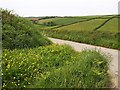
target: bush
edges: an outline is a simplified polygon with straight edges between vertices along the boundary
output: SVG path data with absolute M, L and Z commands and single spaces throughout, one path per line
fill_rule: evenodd
M 47 22 L 43 23 L 43 25 L 48 26 L 56 26 L 56 24 L 55 23 L 51 21 L 52 22 Z
M 33 24 L 33 23 L 26 19 L 18 16 L 12 13 L 14 12 L 10 11 L 1 9 L 0 10 L 2 13 L 2 18 L 3 30 L 2 34 L 3 48 L 11 49 L 18 48 L 31 48 L 40 46 L 47 45 L 51 44 L 51 40 L 50 42 L 47 38 L 43 37 L 40 33 L 38 33 L 36 29 L 38 28 Z

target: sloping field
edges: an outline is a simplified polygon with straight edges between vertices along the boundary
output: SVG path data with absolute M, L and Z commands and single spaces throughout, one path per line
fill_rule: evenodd
M 114 18 L 111 20 L 103 26 L 97 30 L 104 32 L 105 31 L 106 33 L 106 31 L 115 33 L 118 32 L 118 18 Z
M 97 30 L 97 31 L 108 32 L 106 31 L 114 33 L 118 33 L 118 18 L 114 18 L 105 23 L 102 27 L 102 25 L 105 21 L 109 19 L 110 18 L 107 19 L 94 19 L 87 21 L 85 21 L 73 24 L 65 26 L 58 28 L 56 29 L 61 30 L 70 30 L 85 31 L 92 31 L 96 28 L 99 27 Z
M 58 25 L 65 25 L 75 22 L 82 20 L 84 20 L 82 18 L 78 17 L 73 17 L 75 18 L 71 17 L 64 17 L 66 18 L 58 17 L 60 18 L 55 18 L 47 19 L 39 20 L 39 24 L 44 24 L 46 22 L 51 22 L 51 21 Z
M 103 23 L 108 20 L 108 22 L 105 23 L 106 24 L 108 23 L 110 18 L 114 17 L 116 20 L 115 20 L 111 21 L 115 24 L 116 24 L 116 22 L 117 19 L 116 17 L 118 17 L 117 15 L 101 15 L 103 16 L 99 15 L 95 15 L 97 16 L 83 16 L 67 17 L 59 17 L 53 18 L 43 19 L 39 20 L 37 24 L 38 24 L 40 28 L 45 29 L 55 29 L 70 30 L 91 30 L 89 31 L 96 29 L 96 27 L 98 31 L 99 27 L 103 26 L 105 24 Z M 116 31 L 115 29 L 114 31 Z
M 85 19 L 89 19 L 93 18 L 96 19 L 94 18 L 103 19 L 107 19 L 112 17 L 116 15 L 96 15 L 94 16 L 77 16 L 80 18 Z
M 50 37 L 62 39 L 67 40 L 79 42 L 100 46 L 107 47 L 107 48 L 120 49 L 120 46 L 118 42 L 119 35 L 118 28 L 118 20 L 119 16 L 115 15 L 109 15 L 105 16 L 105 15 L 100 17 L 96 16 L 90 16 L 80 17 L 85 19 L 82 19 L 84 20 L 78 22 L 66 25 L 60 27 L 52 28 L 48 30 L 41 30 L 39 31 L 44 33 L 43 34 L 48 36 Z
M 57 28 L 68 25 L 79 22 L 80 21 L 88 20 L 86 18 L 76 17 L 63 17 L 65 18 L 61 17 L 56 17 L 58 18 L 52 18 L 39 20 L 37 24 L 38 24 L 40 28 L 46 29 L 50 29 Z M 49 25 L 48 23 L 49 23 L 53 22 L 51 23 L 53 24 L 55 25 Z
M 59 28 L 57 29 L 68 30 L 75 30 L 82 31 L 80 30 L 85 31 L 87 31 L 85 30 L 90 31 L 91 31 L 95 28 L 102 24 L 106 19 L 93 19 L 93 20 L 81 22 L 73 24 Z

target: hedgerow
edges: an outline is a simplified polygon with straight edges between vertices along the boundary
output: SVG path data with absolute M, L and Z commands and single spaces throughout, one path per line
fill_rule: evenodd
M 50 42 L 46 37 L 44 37 L 39 33 L 38 33 L 36 29 L 38 28 L 33 24 L 33 23 L 26 19 L 18 16 L 18 15 L 13 14 L 13 12 L 11 11 L 6 10 L 2 9 L 0 9 L 0 10 L 2 14 L 2 36 L 3 48 L 11 49 L 18 48 L 31 48 L 40 46 L 49 45 L 51 44 L 51 40 Z

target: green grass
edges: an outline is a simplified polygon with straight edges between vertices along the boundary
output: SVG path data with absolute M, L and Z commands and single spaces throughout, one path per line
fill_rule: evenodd
M 107 32 L 117 33 L 118 31 L 118 18 L 114 18 L 111 20 L 102 27 L 98 29 L 100 31 L 104 32 L 105 30 L 105 32 L 109 31 Z
M 116 34 L 109 32 L 104 32 L 98 31 L 94 32 L 90 31 L 84 31 L 68 30 L 40 30 L 40 32 L 44 33 L 42 34 L 50 37 L 57 38 L 67 40 L 74 41 L 76 42 L 89 44 L 99 46 L 105 47 L 109 48 L 118 49 L 120 50 L 120 46 L 118 42 L 119 34 L 116 33 Z
M 33 87 L 41 88 L 39 87 L 46 88 L 93 88 L 106 87 L 108 80 L 107 74 L 105 74 L 107 68 L 106 65 L 107 62 L 106 61 L 100 54 L 94 51 L 84 51 L 80 53 L 77 60 L 68 64 L 69 65 L 64 66 L 61 68 L 57 69 L 52 72 L 51 73 L 51 74 L 46 75 L 46 78 L 45 79 L 41 79 L 41 80 L 34 84 L 33 84 L 32 88 Z M 100 81 L 103 79 L 105 81 Z
M 108 19 L 93 19 L 93 20 L 81 22 L 69 25 L 58 28 L 56 29 L 61 30 L 72 30 L 85 31 L 85 30 L 92 31 L 106 21 Z M 105 32 L 104 31 L 106 32 L 107 31 L 115 33 L 118 33 L 118 18 L 114 18 L 112 19 L 104 25 L 97 30 Z
M 86 18 L 76 17 L 59 17 L 55 18 L 45 19 L 39 20 L 37 24 L 43 29 L 49 29 L 57 27 L 58 29 L 59 25 L 61 28 L 61 26 L 65 26 L 70 24 L 75 23 L 80 21 L 87 20 Z M 49 22 L 52 22 L 57 25 L 54 26 L 47 26 L 44 24 Z
M 90 16 L 79 16 L 79 17 L 87 19 L 90 18 L 96 18 L 103 19 L 107 19 L 111 17 L 116 16 L 117 15 L 93 15 L 95 16 L 92 15 Z
M 42 24 L 40 25 L 36 25 L 40 28 L 38 29 L 46 29 L 44 30 L 49 29 L 56 27 L 60 26 L 59 25 L 53 26 L 46 26 Z
M 97 18 L 103 19 L 107 19 L 115 15 L 105 16 L 107 15 L 98 15 L 94 16 L 79 16 L 65 17 L 59 17 L 46 19 L 39 20 L 39 22 L 37 23 L 42 24 L 45 22 L 49 22 L 52 21 L 59 25 L 64 25 L 72 23 L 77 21 L 89 19 L 94 18 L 94 19 Z
M 69 17 L 60 17 L 45 19 L 39 20 L 37 24 L 39 24 L 39 26 L 43 29 L 49 29 L 58 28 L 58 30 L 60 26 L 60 29 L 65 29 L 63 28 L 73 30 L 75 29 L 79 29 L 82 28 L 82 30 L 88 28 L 86 29 L 92 29 L 93 31 L 93 24 L 95 24 L 94 27 L 95 28 L 100 25 L 106 20 L 114 16 L 118 17 L 115 15 L 100 15 L 102 16 L 99 15 L 97 16 L 83 16 Z M 52 22 L 56 25 L 54 26 L 47 26 L 44 24 L 49 22 Z M 86 26 L 86 20 L 88 20 L 89 22 L 87 23 L 87 28 Z M 90 21 L 89 20 L 90 18 L 91 20 Z M 90 22 L 91 21 L 91 23 L 89 23 Z M 89 25 L 89 28 L 88 26 Z
M 82 20 L 84 20 L 78 17 L 74 18 L 70 17 L 66 18 L 67 17 L 61 18 L 60 17 L 58 18 L 47 19 L 39 20 L 39 24 L 43 24 L 45 22 L 50 22 L 51 21 L 57 24 L 58 25 L 64 25 L 68 24 Z
M 4 88 L 8 88 L 12 87 L 17 88 L 23 87 L 34 88 L 63 88 L 61 87 L 68 88 L 75 88 L 80 87 L 78 88 L 94 87 L 98 88 L 99 87 L 107 87 L 109 77 L 107 73 L 108 68 L 108 61 L 106 58 L 106 56 L 104 56 L 95 51 L 84 51 L 79 53 L 74 51 L 74 50 L 67 46 L 52 45 L 50 46 L 45 46 L 37 48 L 29 49 L 17 49 L 11 50 L 3 49 L 2 66 L 3 71 L 3 75 L 2 79 L 3 85 Z
M 60 27 L 55 29 L 45 29 L 47 30 L 42 29 L 38 31 L 44 33 L 42 34 L 50 37 L 57 38 L 67 40 L 74 41 L 82 43 L 86 43 L 88 44 L 100 46 L 109 48 L 116 49 L 120 50 L 120 43 L 119 45 L 118 41 L 120 37 L 119 33 L 120 33 L 118 30 L 118 19 L 119 18 L 115 17 L 107 22 L 108 23 L 103 24 L 105 21 L 114 16 L 115 15 L 110 16 L 102 16 L 96 19 L 95 18 L 96 16 L 88 16 L 89 20 L 92 17 L 92 18 L 93 19 L 89 21 L 85 21 L 69 25 Z M 98 27 L 99 27 L 96 31 L 94 30 Z M 87 19 L 87 16 L 86 17 Z M 93 18 L 94 17 L 94 20 Z
M 106 19 L 96 19 L 94 20 L 93 18 L 93 20 L 82 22 L 76 23 L 71 25 L 60 27 L 62 28 L 56 28 L 59 30 L 72 30 L 85 31 L 91 31 L 95 28 L 102 24 Z

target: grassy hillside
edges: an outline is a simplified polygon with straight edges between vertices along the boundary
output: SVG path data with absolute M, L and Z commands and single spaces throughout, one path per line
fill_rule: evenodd
M 72 23 L 78 22 L 82 20 L 86 20 L 78 17 L 73 18 L 71 17 L 55 17 L 57 18 L 43 19 L 38 21 L 38 25 L 42 28 L 47 29 L 59 27 L 66 25 L 68 25 Z M 54 24 L 52 25 L 47 24 L 49 23 L 51 22 Z
M 74 24 L 80 22 L 82 22 L 95 19 L 108 19 L 116 15 L 103 15 L 99 16 L 101 15 L 97 15 L 95 16 L 82 16 L 78 17 L 80 16 L 70 17 L 71 16 L 65 17 L 56 17 L 52 18 L 44 19 L 39 20 L 37 24 L 40 24 L 38 25 L 45 29 L 45 28 L 49 29 L 47 28 L 57 28 L 55 27 L 59 28 L 60 27 L 69 25 Z M 52 22 L 56 25 L 52 26 L 52 25 L 48 27 L 44 24 L 48 23 L 49 22 Z
M 68 40 L 75 41 L 79 42 L 84 43 L 95 45 L 101 46 L 109 48 L 118 49 L 120 50 L 120 46 L 118 42 L 118 41 L 120 37 L 119 33 L 120 33 L 118 30 L 118 22 L 119 16 L 113 15 L 109 15 L 111 16 L 103 16 L 99 17 L 93 16 L 83 17 L 87 19 L 86 20 L 80 21 L 76 23 L 72 24 L 59 27 L 53 29 L 39 30 L 41 32 L 45 35 L 49 36 L 50 37 L 58 38 Z M 82 16 L 81 18 L 83 18 Z
M 84 19 L 77 17 L 74 18 L 70 17 L 64 17 L 66 18 L 62 17 L 64 18 L 60 17 L 62 18 L 58 17 L 58 18 L 46 19 L 39 20 L 39 24 L 44 24 L 46 22 L 50 22 L 51 21 L 57 24 L 58 25 L 64 25 L 68 24 L 82 20 Z
M 81 22 L 69 25 L 61 27 L 62 28 L 56 28 L 59 30 L 72 30 L 85 31 L 91 31 L 98 26 L 103 23 L 106 19 L 93 19 L 93 20 Z
M 100 31 L 105 32 L 103 31 L 107 32 L 105 31 L 109 32 L 116 33 L 120 32 L 119 30 L 118 32 L 118 18 L 114 18 L 111 20 L 103 26 L 97 30 Z

